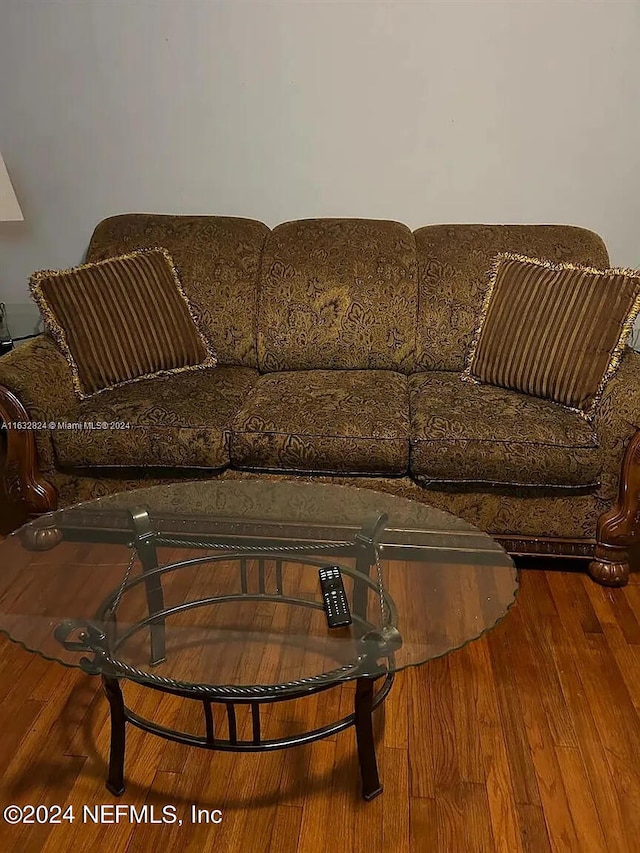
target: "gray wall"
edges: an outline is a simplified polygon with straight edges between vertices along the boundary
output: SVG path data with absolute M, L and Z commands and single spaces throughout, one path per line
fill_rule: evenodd
M 413 227 L 434 222 L 560 222 L 584 225 L 603 234 L 615 265 L 640 266 L 640 3 L 621 0 L 478 0 L 474 2 L 372 2 L 159 0 L 0 0 L 0 145 L 25 216 L 25 222 L 0 224 L 0 293 L 8 303 L 27 301 L 26 279 L 35 268 L 70 266 L 81 260 L 94 224 L 103 217 L 124 211 L 197 212 L 257 217 L 271 225 L 296 217 L 349 215 L 399 219 Z

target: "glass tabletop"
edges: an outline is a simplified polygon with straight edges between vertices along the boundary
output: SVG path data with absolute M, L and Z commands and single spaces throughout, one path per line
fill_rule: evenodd
M 30 651 L 72 667 L 178 690 L 208 691 L 212 696 L 264 690 L 264 695 L 283 694 L 365 676 L 375 676 L 423 663 L 460 647 L 495 625 L 513 604 L 519 583 L 511 558 L 489 536 L 456 517 L 420 503 L 369 489 L 325 484 L 255 480 L 218 480 L 170 484 L 118 494 L 50 513 L 25 526 L 0 543 L 0 631 Z M 339 566 L 352 619 L 347 627 L 328 628 L 317 571 L 328 566 Z

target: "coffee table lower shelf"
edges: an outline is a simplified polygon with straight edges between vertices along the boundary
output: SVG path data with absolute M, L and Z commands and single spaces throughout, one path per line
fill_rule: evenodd
M 263 694 L 247 692 L 242 697 L 218 698 L 213 699 L 203 691 L 200 696 L 194 687 L 186 691 L 150 683 L 140 685 L 155 690 L 202 702 L 206 733 L 204 737 L 162 726 L 138 715 L 125 705 L 120 679 L 106 675 L 102 676 L 103 688 L 110 705 L 111 737 L 109 766 L 106 788 L 117 797 L 125 792 L 124 766 L 125 762 L 126 724 L 129 723 L 147 732 L 172 741 L 211 750 L 239 752 L 266 752 L 314 742 L 351 727 L 355 727 L 357 747 L 362 784 L 362 796 L 367 801 L 374 799 L 383 789 L 379 779 L 375 749 L 372 713 L 384 701 L 390 690 L 394 679 L 394 673 L 390 672 L 380 677 L 361 677 L 356 680 L 354 713 L 325 726 L 285 738 L 263 740 L 261 734 L 260 709 L 262 705 L 298 699 L 326 690 L 339 688 L 343 682 L 337 682 L 265 699 Z M 252 718 L 252 740 L 239 740 L 237 736 L 235 705 L 250 705 Z M 215 737 L 212 704 L 221 704 L 226 707 L 229 738 Z M 375 684 L 381 677 L 383 682 L 376 689 Z

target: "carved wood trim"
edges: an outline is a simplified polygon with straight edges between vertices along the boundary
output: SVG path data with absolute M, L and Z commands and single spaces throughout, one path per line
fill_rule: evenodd
M 627 548 L 640 540 L 640 430 L 638 430 L 629 442 L 622 462 L 617 500 L 612 509 L 600 516 L 598 523 L 597 539 L 599 543 Z
M 546 556 L 547 557 L 593 559 L 596 541 L 592 539 L 570 539 L 557 537 L 507 536 L 496 534 L 490 534 L 511 556 Z
M 594 560 L 588 568 L 593 578 L 606 585 L 619 586 L 626 584 L 629 574 L 630 548 L 640 542 L 640 430 L 637 430 L 629 442 L 621 466 L 618 494 L 616 502 L 610 510 L 599 517 L 597 529 L 597 541 Z
M 6 465 L 2 473 L 5 492 L 10 499 L 25 504 L 29 515 L 37 515 L 54 510 L 57 506 L 57 494 L 55 488 L 44 478 L 39 470 L 37 452 L 33 430 L 6 429 L 3 424 L 17 422 L 28 423 L 30 418 L 22 402 L 7 388 L 0 386 L 0 418 L 6 437 Z

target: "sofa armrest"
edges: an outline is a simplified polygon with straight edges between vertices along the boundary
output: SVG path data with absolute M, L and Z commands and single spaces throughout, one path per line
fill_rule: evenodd
M 615 499 L 618 489 L 618 483 L 626 447 L 640 426 L 640 354 L 630 348 L 626 348 L 618 371 L 606 387 L 596 411 L 595 426 L 601 447 L 603 468 L 601 494 L 602 498 L 608 501 Z
M 71 370 L 66 360 L 52 339 L 45 335 L 39 336 L 21 345 L 0 359 L 0 384 L 12 391 L 22 402 L 29 413 L 36 420 L 57 420 L 78 402 L 73 389 Z
M 0 391 L 0 420 L 26 420 L 30 422 L 43 422 L 58 421 L 71 410 L 77 401 L 73 389 L 71 372 L 68 363 L 53 341 L 47 335 L 41 335 L 18 347 L 0 359 L 0 387 L 7 390 Z M 28 432 L 32 434 L 37 456 L 34 461 L 41 471 L 53 470 L 56 466 L 50 430 L 45 429 L 29 430 L 7 430 L 7 442 L 17 441 L 17 432 Z

